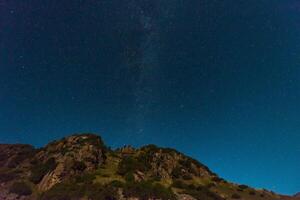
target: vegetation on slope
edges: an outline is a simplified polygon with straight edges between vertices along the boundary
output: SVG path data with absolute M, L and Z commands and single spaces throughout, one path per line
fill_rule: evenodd
M 23 146 L 11 147 L 11 153 L 7 156 L 3 156 L 1 162 L 6 164 L 5 167 L 0 168 L 0 183 L 11 193 L 21 196 L 29 196 L 29 199 L 54 200 L 91 199 L 99 200 L 132 198 L 145 199 L 153 199 L 172 200 L 178 199 L 221 200 L 273 200 L 280 199 L 283 197 L 265 190 L 256 190 L 248 186 L 233 184 L 226 181 L 210 171 L 207 167 L 195 160 L 173 149 L 165 148 L 160 148 L 154 145 L 150 145 L 137 149 L 128 146 L 117 150 L 111 150 L 105 146 L 101 139 L 97 136 L 89 134 L 82 134 L 65 138 L 51 143 L 37 151 L 32 149 L 31 147 L 25 146 L 29 156 L 25 157 L 24 154 L 18 152 L 25 148 Z M 20 163 L 16 166 L 7 163 L 16 158 L 23 158 L 14 163 Z M 15 156 L 15 154 L 22 155 L 21 157 Z

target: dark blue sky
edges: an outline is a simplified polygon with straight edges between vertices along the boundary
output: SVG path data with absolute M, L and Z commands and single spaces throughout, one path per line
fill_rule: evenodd
M 100 0 L 76 1 L 46 0 L 42 2 L 38 0 L 0 0 L 0 143 L 29 143 L 39 147 L 52 140 L 76 132 L 95 132 L 101 134 L 108 145 L 115 147 L 127 144 L 138 146 L 149 143 L 176 148 L 200 160 L 221 176 L 231 181 L 247 184 L 258 188 L 262 187 L 282 193 L 291 194 L 300 191 L 300 144 L 300 103 L 300 4 L 298 0 L 190 0 Z

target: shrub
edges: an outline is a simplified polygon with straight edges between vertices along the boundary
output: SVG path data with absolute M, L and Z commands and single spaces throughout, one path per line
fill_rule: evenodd
M 180 180 L 174 180 L 172 184 L 172 187 L 183 189 L 188 189 L 188 185 L 182 181 Z
M 75 161 L 72 167 L 73 170 L 78 171 L 84 171 L 86 168 L 86 166 L 84 162 L 80 161 Z
M 32 190 L 31 190 L 30 186 L 29 186 L 24 182 L 16 182 L 12 184 L 9 190 L 12 193 L 19 194 L 17 195 L 23 196 L 27 196 L 32 194 Z
M 188 174 L 185 174 L 181 177 L 185 180 L 191 180 L 193 178 L 192 175 Z
M 209 183 L 205 186 L 208 188 L 216 187 L 216 184 L 214 183 Z
M 40 182 L 45 175 L 49 172 L 55 169 L 57 165 L 55 160 L 54 158 L 50 158 L 46 163 L 38 164 L 31 169 L 31 173 L 30 180 L 31 181 L 36 184 Z
M 118 192 L 116 187 L 115 187 L 111 184 L 106 185 L 104 186 L 100 184 L 93 184 L 88 187 L 86 192 L 87 194 L 88 199 L 95 200 L 116 200 Z
M 113 181 L 109 184 L 113 187 L 122 188 L 124 185 L 124 183 L 120 181 L 115 180 Z
M 107 185 L 103 185 L 99 183 L 94 184 L 92 183 L 84 183 L 84 184 L 72 181 L 67 182 L 59 183 L 43 194 L 42 195 L 40 199 L 43 200 L 63 200 L 80 199 L 84 197 L 86 197 L 91 200 L 113 200 L 117 199 L 117 188 L 124 185 L 120 182 L 116 181 L 114 181 Z
M 133 173 L 134 172 L 129 172 L 125 174 L 125 177 L 124 177 L 127 182 L 134 182 L 135 180 Z
M 12 172 L 0 172 L 0 182 L 8 182 L 12 180 L 13 180 L 18 177 L 18 175 Z
M 95 178 L 95 175 L 94 174 L 86 173 L 85 174 L 76 176 L 75 178 L 75 182 L 77 183 L 92 184 Z
M 153 193 L 153 197 L 159 198 L 162 199 L 169 199 L 167 200 L 174 199 L 175 197 L 175 196 L 171 189 L 169 188 L 167 188 L 162 185 L 158 183 L 157 183 L 152 186 Z
M 124 175 L 130 172 L 134 172 L 138 170 L 141 171 L 145 171 L 146 169 L 145 165 L 141 162 L 135 158 L 130 156 L 122 159 L 123 160 L 119 163 L 118 170 L 118 174 L 123 175 Z
M 197 187 L 193 184 L 189 184 L 188 187 L 189 190 L 197 190 L 199 188 Z
M 155 145 L 152 144 L 145 146 L 140 149 L 148 154 L 153 154 L 160 151 L 163 153 L 168 154 L 172 154 L 172 155 L 176 154 L 180 154 L 179 152 L 174 149 L 170 148 L 161 148 Z
M 183 170 L 182 166 L 181 165 L 177 165 L 172 171 L 171 173 L 172 177 L 177 179 L 181 178 L 185 180 L 190 180 L 192 179 L 192 175 L 187 172 L 185 172 L 190 170 L 189 169 L 185 171 L 184 171 Z
M 170 148 L 161 148 L 161 149 L 163 153 L 171 154 L 175 155 L 173 154 L 181 154 L 181 153 L 174 149 Z
M 143 166 L 140 170 L 146 171 L 151 169 L 151 160 L 153 156 L 152 157 L 152 152 L 146 151 L 147 152 L 140 153 L 138 157 L 137 156 L 137 160 L 140 164 L 141 165 Z
M 153 144 L 148 144 L 150 145 L 147 145 L 141 148 L 141 150 L 146 151 L 156 152 L 159 151 L 159 147 L 157 147 L 157 146 Z
M 233 199 L 240 199 L 242 197 L 238 194 L 234 193 L 232 196 Z
M 219 182 L 223 182 L 225 180 L 217 176 L 214 176 L 212 179 L 212 181 L 219 183 Z
M 124 187 L 124 193 L 126 197 L 134 197 L 142 199 L 155 199 L 170 200 L 175 199 L 175 195 L 174 194 L 170 188 L 167 188 L 160 184 L 154 184 L 153 182 L 147 181 L 141 181 L 143 182 L 139 182 L 127 183 Z
M 172 187 L 183 189 L 187 191 L 205 191 L 209 189 L 209 187 L 207 186 L 199 186 L 201 185 L 196 186 L 193 184 L 188 184 L 182 181 L 183 180 L 178 180 L 178 179 L 174 181 L 173 180 Z
M 157 181 L 155 182 L 159 182 L 163 179 L 162 178 L 156 175 L 152 176 L 151 175 L 151 179 L 153 182 Z
M 171 175 L 173 175 L 171 176 L 177 179 L 182 177 L 182 172 L 180 166 L 176 166 L 172 171 Z
M 64 183 L 60 183 L 55 185 L 49 190 L 42 194 L 41 200 L 67 200 L 75 198 L 79 198 L 84 197 L 85 193 L 85 185 L 77 185 L 76 183 L 72 182 L 66 182 Z
M 123 175 L 124 175 L 129 172 L 131 172 L 135 170 L 136 166 L 135 167 L 136 160 L 135 160 L 131 157 L 126 157 L 119 163 L 118 167 L 118 171 L 117 169 L 118 174 Z
M 125 197 L 136 197 L 142 199 L 147 199 L 152 198 L 166 200 L 175 200 L 175 196 L 170 188 L 167 188 L 159 184 L 155 184 L 152 182 L 147 181 L 137 182 L 129 182 L 123 183 L 119 181 L 113 181 L 109 184 L 105 185 L 98 183 L 86 183 L 84 184 L 73 181 L 68 182 L 60 183 L 54 186 L 43 194 L 42 193 L 41 200 L 63 200 L 78 199 L 84 197 L 93 200 L 113 200 L 117 199 L 118 188 L 123 188 Z
M 243 190 L 246 189 L 248 189 L 250 187 L 246 185 L 239 185 L 239 188 Z
M 183 166 L 183 167 L 188 169 L 191 168 L 192 163 L 189 159 L 185 159 L 183 160 L 179 160 L 179 164 Z

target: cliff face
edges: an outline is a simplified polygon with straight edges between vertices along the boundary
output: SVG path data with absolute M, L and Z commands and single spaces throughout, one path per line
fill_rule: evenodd
M 93 199 L 114 199 L 118 200 L 135 199 L 153 199 L 218 200 L 233 199 L 254 200 L 259 199 L 263 200 L 292 199 L 292 197 L 284 197 L 265 190 L 256 190 L 247 186 L 230 183 L 220 178 L 201 163 L 175 150 L 166 148 L 160 148 L 154 145 L 150 145 L 137 149 L 128 146 L 115 150 L 111 150 L 106 147 L 100 137 L 92 134 L 75 135 L 52 142 L 43 148 L 37 150 L 28 145 L 0 145 L 0 199 L 30 199 L 55 200 L 80 199 L 84 200 Z
M 33 163 L 36 163 L 42 166 L 46 164 L 49 165 L 49 169 L 44 176 L 37 177 L 36 182 L 40 191 L 45 191 L 49 189 L 56 184 L 61 182 L 76 175 L 83 173 L 90 172 L 95 170 L 103 164 L 105 160 L 105 148 L 103 143 L 100 138 L 94 135 L 79 135 L 77 136 L 71 136 L 60 141 L 50 143 L 43 149 L 38 152 L 35 156 Z

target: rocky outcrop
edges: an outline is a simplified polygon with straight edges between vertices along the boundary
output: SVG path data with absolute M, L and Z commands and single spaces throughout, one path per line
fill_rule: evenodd
M 149 145 L 141 148 L 141 156 L 145 156 L 148 164 L 150 165 L 150 171 L 154 177 L 158 177 L 163 179 L 167 179 L 186 178 L 186 179 L 194 177 L 212 177 L 213 175 L 208 168 L 195 160 L 188 157 L 180 153 L 175 150 L 167 148 L 159 148 L 154 145 Z
M 62 181 L 71 177 L 82 173 L 91 171 L 95 170 L 102 165 L 105 161 L 105 147 L 100 137 L 94 135 L 88 134 L 79 135 L 71 136 L 60 141 L 54 142 L 48 145 L 43 149 L 36 154 L 36 161 L 42 163 L 46 163 L 52 157 L 55 161 L 55 166 L 52 170 L 48 171 L 42 179 L 38 184 L 38 188 L 42 191 L 48 190 L 54 185 Z
M 3 167 L 12 168 L 19 167 L 20 164 L 23 163 L 24 160 L 28 159 L 33 155 L 35 151 L 33 147 L 34 146 L 29 145 L 17 144 L 0 144 L 0 166 Z

